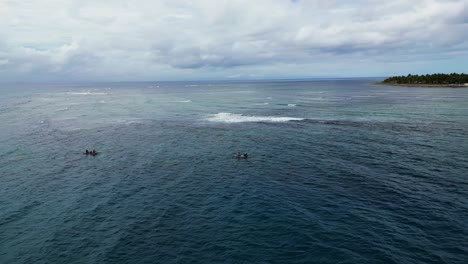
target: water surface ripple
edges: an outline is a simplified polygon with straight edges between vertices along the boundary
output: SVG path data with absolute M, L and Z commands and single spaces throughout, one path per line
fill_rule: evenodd
M 465 263 L 468 259 L 468 124 L 468 89 L 384 87 L 372 85 L 370 80 L 330 80 L 303 82 L 146 83 L 42 85 L 1 85 L 0 105 L 0 263 Z M 251 158 L 244 160 L 233 159 L 232 154 L 238 151 L 248 152 Z M 85 148 L 98 150 L 100 154 L 94 157 L 82 155 Z

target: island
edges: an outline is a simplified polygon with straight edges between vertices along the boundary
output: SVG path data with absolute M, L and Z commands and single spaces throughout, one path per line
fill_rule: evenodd
M 376 83 L 379 84 L 384 85 L 403 86 L 407 86 L 430 87 L 454 87 L 452 88 L 464 87 L 468 88 L 468 74 L 460 74 L 456 73 L 446 74 L 436 73 L 438 74 L 415 75 L 409 74 L 406 76 L 395 76 L 387 78 L 381 82 Z

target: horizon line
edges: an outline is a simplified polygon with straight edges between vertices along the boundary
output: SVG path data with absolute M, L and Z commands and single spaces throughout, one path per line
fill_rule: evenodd
M 6 81 L 4 82 L 0 81 L 0 84 L 66 84 L 70 84 L 77 83 L 75 84 L 86 83 L 155 83 L 156 82 L 165 83 L 197 82 L 257 82 L 280 81 L 309 81 L 332 80 L 341 80 L 364 79 L 377 79 L 386 78 L 390 76 L 370 76 L 364 77 L 318 77 L 296 78 L 275 78 L 253 79 L 202 79 L 172 80 L 129 80 L 123 81 L 101 80 L 93 80 L 85 81 L 81 80 L 67 81 L 59 81 L 55 80 L 49 81 Z

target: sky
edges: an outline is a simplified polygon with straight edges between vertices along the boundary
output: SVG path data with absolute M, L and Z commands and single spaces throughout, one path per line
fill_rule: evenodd
M 126 0 L 0 0 L 0 82 L 49 81 L 126 81 L 223 80 L 355 77 L 365 77 L 435 73 L 468 72 L 468 0 L 276 0 Z

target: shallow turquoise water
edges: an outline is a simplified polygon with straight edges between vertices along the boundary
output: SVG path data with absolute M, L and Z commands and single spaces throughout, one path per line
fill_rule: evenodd
M 372 85 L 372 80 L 330 80 L 326 81 L 227 83 L 145 83 L 0 85 L 0 263 L 466 263 L 468 256 L 468 89 L 386 87 Z M 238 151 L 249 152 L 249 160 L 232 159 L 232 154 Z M 97 157 L 81 155 L 86 148 L 100 151 Z

